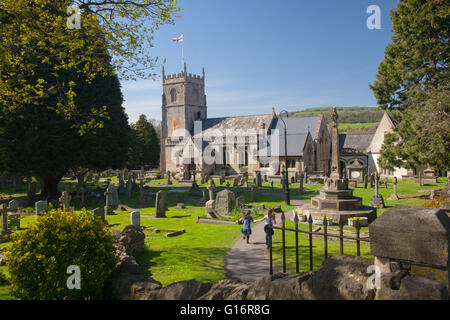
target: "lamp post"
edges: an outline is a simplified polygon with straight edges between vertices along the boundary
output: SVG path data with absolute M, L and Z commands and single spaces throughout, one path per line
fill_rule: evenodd
M 286 117 L 288 117 L 288 112 L 284 110 L 280 112 L 279 117 L 281 121 L 282 121 L 284 125 L 285 149 L 285 179 L 284 177 L 285 183 L 285 199 L 286 205 L 290 205 L 290 198 L 289 187 L 288 172 L 287 145 L 287 128 L 285 122 L 282 117 L 283 114 L 286 114 Z

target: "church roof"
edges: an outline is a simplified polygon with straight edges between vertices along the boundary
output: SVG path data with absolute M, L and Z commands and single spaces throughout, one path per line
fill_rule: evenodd
M 372 134 L 339 134 L 339 148 L 342 149 L 352 149 L 358 151 L 365 152 L 369 146 L 372 140 L 374 135 Z
M 280 119 L 276 119 L 274 125 L 274 129 L 278 129 L 280 137 L 279 138 L 280 143 L 279 146 L 279 155 L 284 157 L 285 153 L 285 143 L 284 132 L 285 128 L 283 123 L 283 119 L 286 125 L 287 137 L 287 156 L 302 156 L 304 147 L 307 139 L 308 133 L 314 138 L 315 137 L 320 125 L 321 117 L 319 116 L 314 116 L 312 117 L 291 117 Z
M 273 115 L 271 114 L 264 114 L 262 115 L 238 116 L 233 117 L 211 118 L 202 120 L 202 130 L 204 135 L 212 134 L 215 130 L 225 131 L 228 130 L 242 130 L 251 129 L 255 130 L 264 129 L 268 130 L 272 123 Z

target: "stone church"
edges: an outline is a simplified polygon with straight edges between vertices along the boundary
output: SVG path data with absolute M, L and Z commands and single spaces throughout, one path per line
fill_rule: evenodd
M 296 181 L 302 171 L 323 176 L 330 173 L 330 135 L 323 116 L 303 117 L 290 117 L 277 115 L 274 109 L 269 114 L 207 118 L 207 100 L 205 92 L 205 73 L 203 68 L 201 76 L 188 73 L 185 64 L 182 73 L 167 75 L 162 69 L 162 82 L 163 86 L 162 103 L 161 173 L 170 172 L 189 179 L 193 171 L 214 175 L 228 176 L 246 173 L 253 178 L 258 170 L 262 176 L 278 176 L 287 168 L 290 181 Z M 285 129 L 287 140 L 285 142 Z

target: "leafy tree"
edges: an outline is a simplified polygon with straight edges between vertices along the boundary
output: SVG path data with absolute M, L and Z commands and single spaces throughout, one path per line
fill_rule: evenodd
M 40 61 L 41 56 L 27 56 L 27 61 L 36 68 L 36 72 L 42 72 L 34 77 L 36 81 L 50 86 L 54 84 L 55 90 L 58 85 L 71 87 L 71 99 L 80 116 L 92 114 L 93 106 L 100 106 L 105 113 L 102 123 L 80 136 L 79 117 L 58 112 L 57 106 L 61 98 L 59 94 L 42 90 L 39 101 L 26 99 L 12 106 L 4 101 L 0 100 L 0 151 L 3 155 L 0 159 L 0 168 L 12 173 L 39 177 L 44 181 L 43 196 L 54 199 L 58 196 L 57 185 L 69 168 L 86 167 L 94 169 L 103 169 L 122 166 L 125 160 L 128 147 L 127 137 L 129 128 L 127 117 L 122 106 L 123 100 L 118 77 L 112 72 L 98 73 L 90 80 L 81 71 L 90 63 L 72 65 L 66 68 L 51 71 L 46 67 L 56 65 L 60 55 L 55 55 L 52 46 L 42 46 L 38 50 L 42 56 L 49 57 L 44 61 Z M 102 65 L 111 67 L 105 41 L 93 43 L 89 40 L 90 34 L 102 34 L 98 26 L 92 24 L 92 30 L 87 29 L 76 35 L 80 41 L 78 52 L 96 52 L 96 59 L 103 59 Z M 1 65 L 0 70 L 12 71 L 11 65 Z M 19 90 L 23 83 L 19 76 L 15 85 Z M 20 69 L 20 64 L 15 67 Z
M 65 71 L 76 70 L 82 79 L 88 83 L 97 77 L 116 74 L 125 79 L 154 76 L 151 72 L 157 62 L 157 58 L 151 58 L 148 49 L 152 47 L 153 34 L 161 25 L 172 22 L 173 17 L 177 11 L 176 0 L 114 0 L 108 1 L 74 0 L 5 0 L 0 3 L 0 105 L 10 109 L 19 108 L 21 104 L 40 105 L 61 114 L 68 119 L 76 119 L 75 125 L 80 129 L 80 134 L 91 128 L 101 127 L 102 121 L 107 114 L 102 105 L 91 104 L 90 110 L 80 111 L 74 101 L 75 86 L 83 86 L 79 81 L 63 82 L 56 76 Z M 81 29 L 68 29 L 67 24 L 69 16 L 67 9 L 71 4 L 78 5 L 81 10 Z M 48 95 L 58 96 L 53 105 L 44 105 Z M 105 61 L 104 56 L 106 52 L 112 57 L 112 61 Z
M 449 22 L 450 6 L 448 1 L 442 0 L 399 0 L 396 10 L 391 12 L 392 26 L 394 33 L 392 41 L 386 48 L 384 60 L 380 63 L 377 74 L 377 80 L 370 86 L 381 108 L 391 110 L 393 118 L 397 123 L 395 134 L 386 136 L 379 160 L 381 166 L 387 168 L 395 166 L 414 167 L 428 164 L 437 169 L 445 170 L 449 168 L 449 124 L 448 120 L 449 110 L 448 90 L 449 72 L 449 58 L 450 48 L 448 44 L 450 28 Z
M 132 129 L 131 146 L 129 152 L 129 162 L 131 166 L 142 166 L 149 165 L 153 167 L 157 167 L 159 162 L 160 148 L 160 143 L 158 135 L 151 121 L 147 120 L 146 116 L 142 114 L 136 124 L 132 124 Z

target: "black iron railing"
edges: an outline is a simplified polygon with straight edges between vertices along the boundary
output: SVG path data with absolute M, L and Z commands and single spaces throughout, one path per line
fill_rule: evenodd
M 307 222 L 309 227 L 307 231 L 299 229 L 299 219 L 297 213 L 294 211 L 294 219 L 295 229 L 287 228 L 285 222 L 286 218 L 284 212 L 281 212 L 281 219 L 282 222 L 281 227 L 274 226 L 269 227 L 276 230 L 281 230 L 282 234 L 282 269 L 284 274 L 286 271 L 286 231 L 293 232 L 295 233 L 295 239 L 296 255 L 295 259 L 296 263 L 296 273 L 299 273 L 299 233 L 308 234 L 309 239 L 309 266 L 311 271 L 313 271 L 313 235 L 323 237 L 324 247 L 324 259 L 327 259 L 328 255 L 328 237 L 339 238 L 340 244 L 340 254 L 344 256 L 344 240 L 352 240 L 356 242 L 356 255 L 360 256 L 361 251 L 360 248 L 361 242 L 369 243 L 370 241 L 368 237 L 361 237 L 360 232 L 361 226 L 358 218 L 355 222 L 356 237 L 344 235 L 344 225 L 342 219 L 339 224 L 339 235 L 328 232 L 328 216 L 323 216 L 323 232 L 314 232 L 312 228 L 313 224 L 312 216 L 310 215 Z M 272 235 L 269 239 L 269 252 L 270 268 L 269 273 L 273 275 L 273 258 Z

